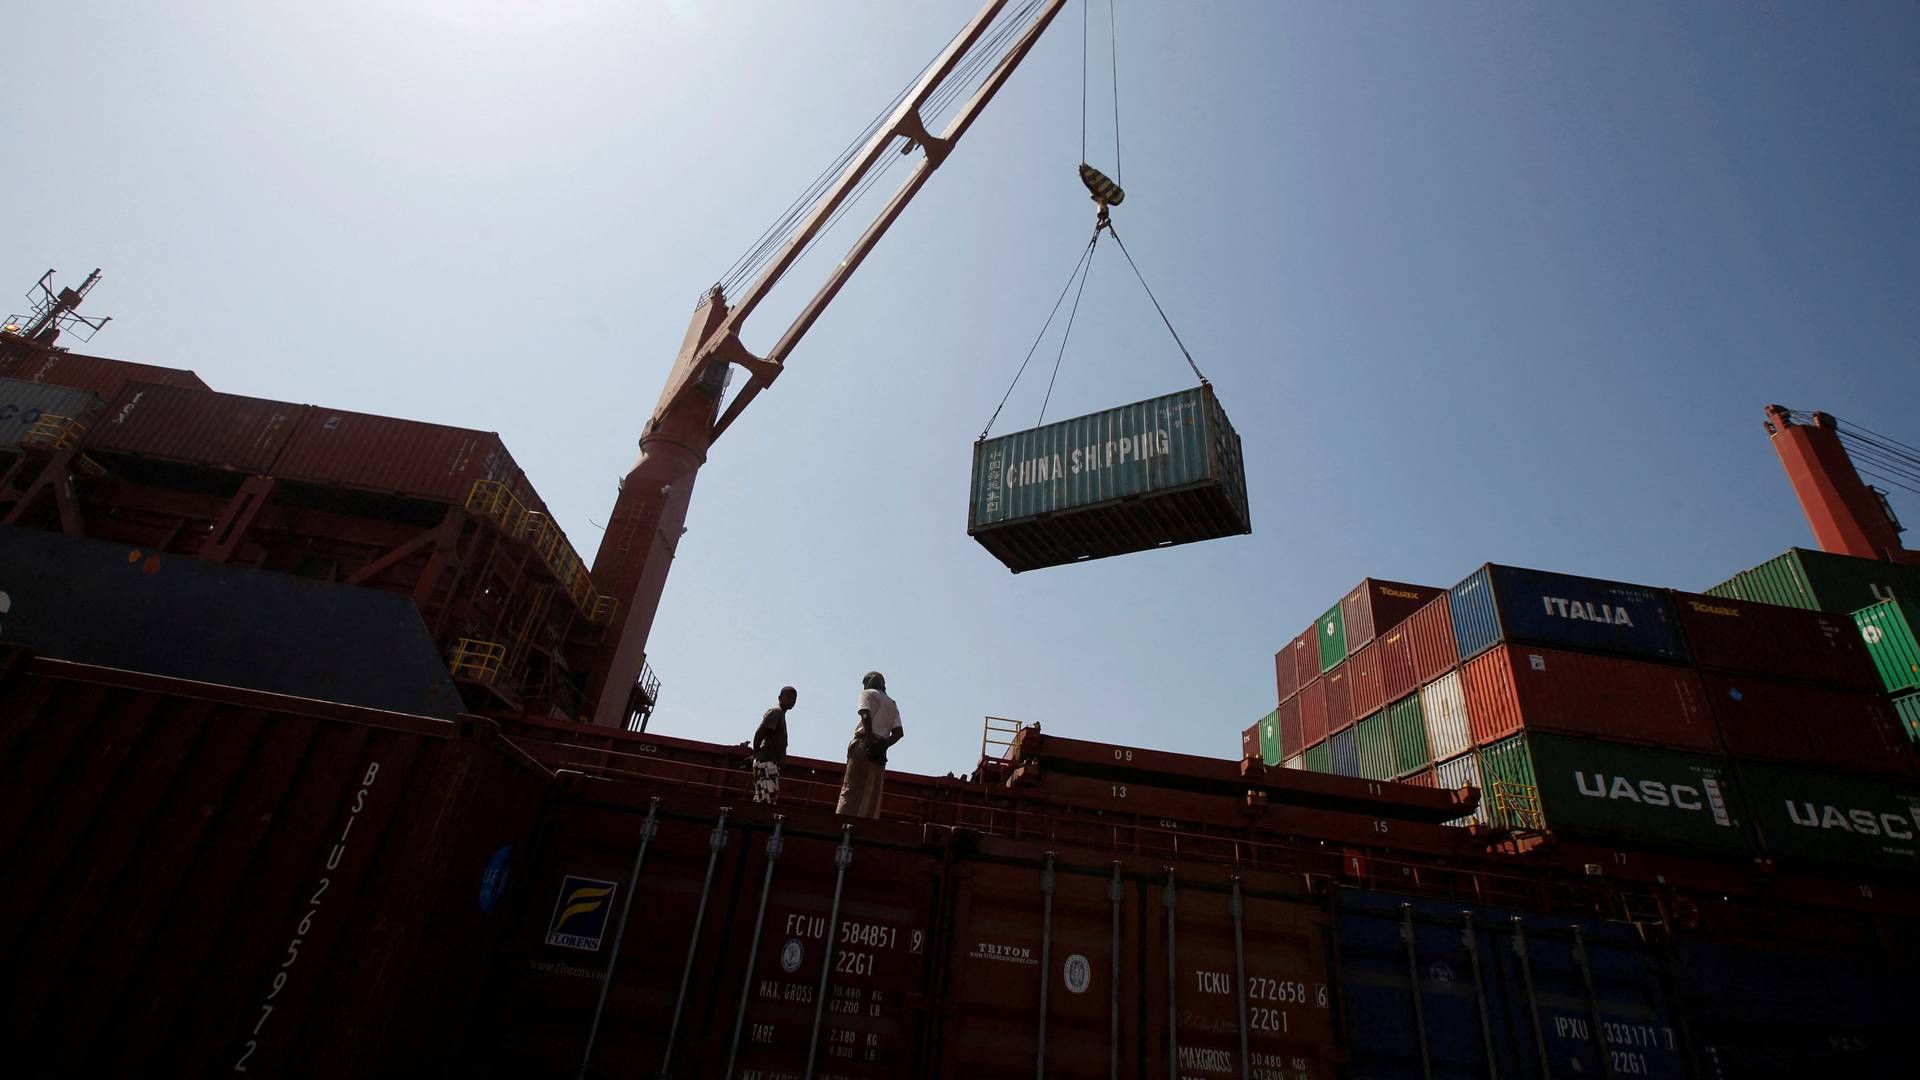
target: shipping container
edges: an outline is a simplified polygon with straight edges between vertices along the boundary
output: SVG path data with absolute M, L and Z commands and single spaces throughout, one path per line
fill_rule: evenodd
M 1390 1080 L 1421 1076 L 1452 1080 L 1474 1077 L 1643 1076 L 1684 1080 L 1692 1076 L 1682 1020 L 1676 1018 L 1658 954 L 1626 926 L 1343 888 L 1336 895 L 1337 962 L 1351 1078 Z
M 131 381 L 110 401 L 102 419 L 88 430 L 83 446 L 89 450 L 265 475 L 270 474 L 283 447 L 308 406 L 194 389 Z
M 395 418 L 315 407 L 301 414 L 278 457 L 274 473 L 283 480 L 440 502 L 465 505 L 477 481 L 488 480 L 514 485 L 521 479 L 519 471 L 497 434 Z
M 1432 763 L 1432 756 L 1420 695 L 1410 695 L 1388 706 L 1388 718 L 1393 750 L 1393 776 L 1402 776 L 1425 769 Z
M 1741 800 L 1727 762 L 1718 757 L 1557 735 L 1527 733 L 1480 750 L 1480 770 L 1495 822 L 1507 827 L 1545 828 L 1566 834 L 1620 837 L 1648 847 L 1668 846 L 1746 853 L 1752 846 Z
M 1282 704 L 1278 710 L 1280 748 L 1284 757 L 1291 757 L 1299 754 L 1304 748 L 1306 744 L 1303 733 L 1300 698 L 1295 697 Z
M 1878 674 L 1881 687 L 1891 695 L 1920 688 L 1920 640 L 1916 640 L 1916 627 L 1920 627 L 1920 601 L 1886 600 L 1853 612 L 1852 620 Z
M 1300 686 L 1293 653 L 1293 642 L 1290 642 L 1275 654 L 1276 703 L 1285 702 L 1296 695 Z
M 1912 971 L 1891 970 L 1883 959 L 1870 956 L 1843 957 L 1795 949 L 1792 940 L 1765 947 L 1749 943 L 1681 942 L 1670 953 L 1675 991 L 1706 1076 L 1763 1080 L 1803 1080 L 1808 1077 L 1893 1077 L 1907 1074 L 1913 1067 Z
M 1375 646 L 1379 661 L 1385 701 L 1393 701 L 1416 692 L 1419 685 L 1414 658 L 1412 641 L 1405 623 L 1384 633 L 1376 639 Z
M 1379 650 L 1373 642 L 1352 652 L 1346 664 L 1350 683 L 1351 709 L 1355 719 L 1369 715 L 1384 707 L 1386 700 L 1384 674 L 1380 664 Z
M 1472 748 L 1473 740 L 1469 716 L 1458 672 L 1454 671 L 1423 687 L 1419 695 L 1434 759 L 1439 762 L 1463 753 Z
M 1818 770 L 1742 761 L 1734 766 L 1764 850 L 1778 860 L 1837 864 L 1866 869 L 1878 874 L 1908 876 L 1920 872 L 1920 786 L 1892 782 L 1881 778 L 1839 775 Z
M 1329 740 L 1331 759 L 1331 770 L 1335 775 L 1357 777 L 1361 776 L 1356 732 L 1354 727 L 1350 726 L 1344 730 L 1333 733 Z
M 1324 740 L 1310 746 L 1304 751 L 1303 758 L 1307 771 L 1325 774 L 1332 774 L 1331 749 L 1330 742 Z
M 1673 604 L 1695 664 L 1706 669 L 1805 681 L 1856 689 L 1873 689 L 1872 666 L 1850 617 L 1753 601 L 1674 592 Z
M 1845 772 L 1913 778 L 1920 774 L 1914 752 L 1893 711 L 1879 695 L 1742 676 L 1707 673 L 1703 676 L 1708 701 L 1727 753 L 1732 756 L 1814 766 Z
M 1329 714 L 1325 678 L 1317 677 L 1305 686 L 1297 697 L 1300 708 L 1303 745 L 1310 745 L 1324 741 L 1329 733 Z
M 1282 747 L 1279 712 L 1276 708 L 1258 723 L 1258 740 L 1259 760 L 1268 765 L 1278 765 L 1285 756 Z
M 99 397 L 90 391 L 53 384 L 31 382 L 9 378 L 0 378 L 0 453 L 16 448 L 44 417 L 63 417 L 77 422 L 84 427 L 94 423 L 102 404 Z
M 1318 632 L 1317 624 L 1308 628 L 1292 640 L 1291 647 L 1295 662 L 1297 692 L 1302 691 L 1315 679 L 1321 675 Z
M 1417 786 L 1432 787 L 1436 786 L 1435 769 L 1427 768 L 1399 778 L 1397 782 Z
M 1341 605 L 1345 641 L 1350 653 L 1375 640 L 1378 636 L 1399 625 L 1415 611 L 1446 590 L 1435 587 L 1369 579 L 1364 580 L 1343 598 Z
M 1441 789 L 1482 788 L 1482 781 L 1477 754 L 1470 750 L 1453 758 L 1437 762 L 1435 769 L 1436 786 Z M 1488 823 L 1493 800 L 1489 794 L 1482 791 L 1480 801 L 1472 814 L 1448 822 L 1448 824 L 1463 826 Z
M 430 1073 L 481 999 L 483 964 L 527 855 L 550 777 L 476 718 L 439 721 L 28 657 L 17 651 L 0 658 L 0 880 L 0 947 L 8 972 L 0 1019 L 14 1076 L 401 1075 Z
M 1411 646 L 1416 678 L 1421 685 L 1435 681 L 1457 666 L 1459 655 L 1452 622 L 1450 593 L 1443 592 L 1408 618 L 1403 625 Z
M 1240 440 L 1209 385 L 975 443 L 968 534 L 1015 572 L 1251 532 Z
M 10 609 L 0 627 L 0 645 L 22 646 L 49 657 L 165 676 L 447 719 L 462 710 L 460 696 L 411 598 L 379 590 L 322 582 L 271 571 L 152 553 L 118 544 L 0 525 L 0 562 Z
M 1386 781 L 1396 775 L 1392 734 L 1386 711 L 1380 710 L 1356 722 L 1355 732 L 1360 777 Z
M 1891 704 L 1895 711 L 1910 742 L 1920 746 L 1920 691 L 1896 696 L 1891 699 Z
M 1530 646 L 1499 645 L 1462 664 L 1460 676 L 1475 745 L 1487 746 L 1523 730 L 1554 732 L 1712 752 L 1720 746 L 1698 674 L 1690 669 L 1607 656 Z
M 1793 547 L 1787 552 L 1705 591 L 1711 596 L 1736 598 L 1792 607 L 1846 614 L 1884 599 L 1897 598 L 1920 604 L 1920 566 L 1911 566 Z
M 1340 604 L 1335 604 L 1315 622 L 1315 630 L 1318 646 L 1318 658 L 1321 672 L 1325 673 L 1347 658 L 1347 649 L 1342 608 Z
M 0 357 L 0 377 L 86 390 L 104 399 L 111 399 L 129 380 L 206 390 L 207 386 L 191 371 L 120 361 L 65 352 L 50 352 L 24 352 L 11 357 Z
M 1259 738 L 1261 725 L 1257 722 L 1243 731 L 1241 735 L 1241 760 L 1247 760 L 1256 761 L 1260 760 Z
M 1306 768 L 1304 751 L 1287 758 L 1283 764 L 1283 768 L 1294 770 L 1303 770 Z
M 1355 719 L 1352 712 L 1351 680 L 1347 664 L 1343 661 L 1323 676 L 1327 706 L 1329 733 L 1338 732 L 1351 726 Z
M 1465 661 L 1499 642 L 1539 644 L 1683 663 L 1689 659 L 1665 591 L 1630 584 L 1492 564 L 1487 564 L 1450 590 L 1450 611 L 1460 658 Z

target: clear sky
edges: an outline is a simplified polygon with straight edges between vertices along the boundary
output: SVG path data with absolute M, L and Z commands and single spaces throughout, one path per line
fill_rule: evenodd
M 1013 577 L 964 535 L 970 448 L 1031 341 L 1093 221 L 1080 181 L 1081 0 L 1075 1 L 791 359 L 791 369 L 713 449 L 651 643 L 664 694 L 656 731 L 728 742 L 744 739 L 782 682 L 799 686 L 794 752 L 838 756 L 863 671 L 886 671 L 910 733 L 894 764 L 935 773 L 970 768 L 985 713 L 1038 721 L 1063 734 L 1230 757 L 1241 729 L 1272 707 L 1271 653 L 1364 575 L 1450 585 L 1488 559 L 1695 589 L 1811 538 L 1760 427 L 1767 402 L 1817 409 L 1920 442 L 1920 11 L 1911 4 L 1117 3 L 1124 235 L 1244 438 L 1254 535 Z M 9 27 L 5 266 L 20 290 L 50 266 L 68 283 L 105 268 L 89 308 L 116 318 L 87 352 L 193 369 L 218 389 L 499 430 L 583 552 L 590 552 L 698 297 L 974 11 L 974 2 L 356 2 L 52 5 Z M 1114 251 L 1102 247 L 1048 416 L 1060 418 L 1185 387 L 1192 379 Z M 1094 0 L 1092 163 L 1114 164 L 1102 0 Z M 747 330 L 764 349 L 823 273 L 817 260 Z M 1032 423 L 1044 385 L 1028 376 L 998 430 Z M 1895 503 L 1920 527 L 1920 499 Z

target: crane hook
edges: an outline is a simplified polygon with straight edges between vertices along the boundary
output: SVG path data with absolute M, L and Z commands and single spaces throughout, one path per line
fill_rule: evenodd
M 1097 206 L 1100 221 L 1105 222 L 1108 218 L 1108 208 L 1122 203 L 1125 197 L 1125 192 L 1120 186 L 1089 164 L 1082 163 L 1079 168 L 1079 175 Z

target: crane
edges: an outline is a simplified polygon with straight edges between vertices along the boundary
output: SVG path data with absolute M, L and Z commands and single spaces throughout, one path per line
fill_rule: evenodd
M 584 689 L 597 726 L 625 727 L 638 706 L 649 635 L 688 513 L 694 484 L 711 446 L 785 369 L 787 358 L 1026 56 L 1063 6 L 1066 0 L 1023 0 L 1001 21 L 1010 0 L 989 0 L 924 71 L 844 171 L 809 204 L 798 226 L 753 281 L 736 297 L 716 284 L 698 304 L 659 399 L 640 436 L 638 460 L 624 476 L 590 573 L 599 590 L 620 604 L 594 654 Z M 921 152 L 919 162 L 764 356 L 753 355 L 741 341 L 741 326 L 881 164 L 899 138 L 907 142 L 901 153 Z M 937 136 L 929 131 L 923 109 L 941 94 L 968 83 L 978 57 L 963 63 L 977 47 L 997 51 L 1006 42 L 1002 56 Z M 723 395 L 734 366 L 745 370 L 747 380 L 722 412 Z

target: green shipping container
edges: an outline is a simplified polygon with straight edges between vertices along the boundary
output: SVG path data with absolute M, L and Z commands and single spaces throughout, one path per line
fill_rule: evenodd
M 1251 532 L 1240 440 L 1208 384 L 1195 388 L 974 443 L 968 534 L 1015 572 Z
M 1413 694 L 1390 705 L 1387 710 L 1394 755 L 1394 775 L 1399 778 L 1424 769 L 1432 762 L 1431 753 L 1424 715 L 1419 694 Z
M 1710 595 L 1844 614 L 1888 598 L 1899 598 L 1920 606 L 1920 568 L 1800 548 L 1794 548 L 1706 591 Z
M 1356 725 L 1356 742 L 1361 776 L 1368 779 L 1391 780 L 1394 776 L 1394 758 L 1391 731 L 1385 710 L 1379 710 L 1358 721 Z
M 1306 749 L 1304 756 L 1305 767 L 1307 771 L 1322 773 L 1332 773 L 1330 743 L 1324 740 Z
M 1261 759 L 1266 766 L 1279 766 L 1284 760 L 1281 748 L 1278 711 L 1276 710 L 1259 720 L 1259 744 Z
M 1324 674 L 1347 657 L 1344 620 L 1341 604 L 1337 603 L 1316 621 L 1316 632 L 1318 640 L 1321 670 Z
M 1906 873 L 1920 872 L 1920 788 L 1907 787 L 1876 779 L 1741 762 L 1737 770 L 1764 849 L 1777 859 L 1835 863 Z
M 1920 745 L 1920 692 L 1898 696 L 1892 699 L 1892 704 L 1908 736 L 1915 744 Z
M 1891 694 L 1920 688 L 1920 641 L 1916 640 L 1915 626 L 1920 626 L 1920 604 L 1896 599 L 1879 602 L 1854 612 L 1853 616 L 1886 690 Z
M 1726 759 L 1577 738 L 1534 733 L 1520 735 L 1481 749 L 1479 756 L 1485 795 L 1497 819 L 1505 814 L 1508 824 L 1530 824 L 1528 811 L 1527 788 L 1537 789 L 1537 806 L 1548 829 L 1569 833 L 1623 837 L 1645 842 L 1749 852 L 1753 846 Z

